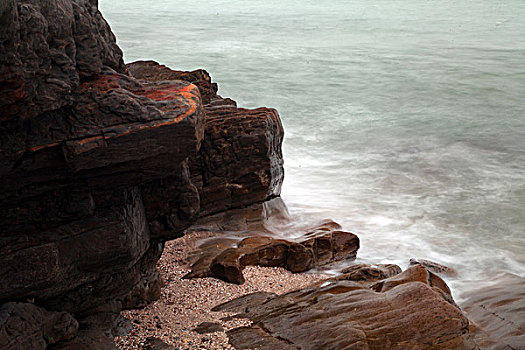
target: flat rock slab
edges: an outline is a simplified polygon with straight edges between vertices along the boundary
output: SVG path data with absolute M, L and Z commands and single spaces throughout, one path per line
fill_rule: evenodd
M 476 327 L 474 332 L 478 345 L 484 349 L 525 349 L 525 279 L 515 275 L 509 274 L 504 274 L 488 282 L 480 282 L 479 287 L 469 291 L 469 296 L 461 305 L 465 312 Z
M 235 349 L 249 350 L 253 349 L 264 350 L 295 350 L 299 347 L 290 344 L 287 342 L 271 336 L 259 327 L 255 326 L 256 327 L 242 327 L 234 329 L 228 332 L 230 342 Z
M 245 315 L 254 322 L 252 326 L 238 328 L 227 332 L 231 343 L 238 349 L 249 349 L 255 347 L 263 349 L 281 348 L 290 349 L 468 349 L 477 349 L 469 333 L 469 321 L 457 306 L 442 295 L 448 292 L 448 288 L 440 278 L 420 266 L 414 266 L 397 276 L 395 280 L 387 279 L 373 289 L 361 284 L 346 280 L 330 281 L 275 297 L 256 306 L 251 306 Z

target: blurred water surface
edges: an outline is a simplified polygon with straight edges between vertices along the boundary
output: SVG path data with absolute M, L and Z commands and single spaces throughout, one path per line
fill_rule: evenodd
M 286 133 L 284 148 L 286 176 L 282 194 L 293 216 L 304 222 L 329 217 L 360 236 L 362 242 L 358 260 L 362 262 L 395 262 L 406 268 L 409 258 L 427 258 L 456 268 L 460 273 L 459 280 L 448 280 L 457 291 L 467 288 L 467 282 L 504 272 L 525 276 L 525 19 L 525 2 L 521 0 L 443 0 L 438 2 L 422 0 L 340 0 L 178 1 L 100 0 L 101 10 L 114 30 L 127 62 L 139 59 L 154 59 L 175 69 L 188 70 L 205 68 L 219 84 L 221 95 L 234 98 L 243 107 L 269 106 L 277 108 L 281 114 Z

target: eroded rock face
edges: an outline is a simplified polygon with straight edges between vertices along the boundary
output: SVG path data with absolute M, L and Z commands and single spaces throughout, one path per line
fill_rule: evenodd
M 202 185 L 201 196 L 201 215 L 207 215 L 217 212 L 240 207 L 244 207 L 253 203 L 260 203 L 279 194 L 284 174 L 281 148 L 283 137 L 282 125 L 277 111 L 270 108 L 260 108 L 251 110 L 227 106 L 211 107 L 206 107 L 206 120 L 205 139 L 197 162 L 201 164 L 200 170 L 196 171 L 194 165 L 192 174 L 196 183 Z
M 395 277 L 381 281 L 381 288 L 370 289 L 362 284 L 346 280 L 322 282 L 315 286 L 274 297 L 255 306 L 249 297 L 250 307 L 244 309 L 242 315 L 253 321 L 253 326 L 237 328 L 228 332 L 232 344 L 238 349 L 250 349 L 256 344 L 257 348 L 270 349 L 276 346 L 293 349 L 459 349 L 473 349 L 477 348 L 470 338 L 468 320 L 454 303 L 450 303 L 437 289 L 443 288 L 444 282 L 436 276 L 429 277 L 429 272 L 420 266 L 416 266 Z M 426 279 L 419 278 L 427 273 Z
M 0 22 L 2 26 L 0 33 L 0 50 L 1 54 L 0 77 L 0 85 L 2 89 L 2 97 L 0 101 L 1 121 L 23 118 L 32 118 L 44 112 L 71 105 L 73 101 L 72 91 L 79 85 L 80 81 L 101 73 L 104 68 L 110 68 L 116 72 L 125 73 L 126 69 L 122 59 L 122 53 L 116 44 L 114 35 L 98 10 L 96 1 L 91 0 L 55 1 L 44 0 L 38 1 L 25 1 L 5 0 L 0 5 Z
M 209 74 L 204 70 L 198 70 L 191 72 L 174 71 L 153 61 L 137 61 L 128 65 L 131 74 L 142 81 L 153 83 L 159 83 L 167 79 L 177 79 L 190 82 L 198 87 L 203 101 L 205 112 L 205 136 L 197 156 L 189 158 L 189 167 L 191 178 L 199 192 L 201 217 L 227 210 L 246 207 L 254 203 L 261 203 L 280 194 L 284 173 L 281 147 L 284 133 L 279 115 L 275 109 L 269 108 L 246 109 L 236 107 L 236 103 L 230 99 L 225 99 L 217 94 L 217 85 L 211 82 Z
M 30 348 L 83 349 L 113 349 L 112 337 L 126 328 L 117 316 L 123 308 L 142 307 L 159 297 L 161 284 L 155 265 L 162 252 L 164 241 L 177 237 L 198 218 L 210 213 L 263 201 L 279 194 L 282 177 L 281 141 L 282 129 L 277 111 L 269 109 L 248 110 L 236 108 L 234 102 L 216 95 L 217 87 L 205 71 L 176 72 L 152 62 L 145 63 L 143 76 L 134 64 L 129 69 L 141 79 L 130 75 L 110 29 L 98 10 L 96 0 L 32 1 L 7 0 L 0 3 L 1 30 L 0 35 L 0 255 L 0 306 L 10 307 L 12 301 L 34 300 L 34 306 L 24 307 L 24 315 L 34 313 L 38 319 L 18 318 L 19 329 L 37 335 Z M 80 324 L 78 332 L 66 322 L 57 322 L 56 337 L 37 330 L 51 312 L 61 312 Z M 240 158 L 234 156 L 222 165 L 215 155 L 237 147 L 245 154 Z M 13 344 L 24 337 L 13 331 L 1 341 Z M 207 126 L 207 109 L 219 109 L 227 105 L 230 110 L 219 113 L 211 112 Z M 212 180 L 226 172 L 226 182 Z M 241 139 L 250 141 L 250 145 L 239 143 Z
M 11 302 L 0 305 L 0 348 L 7 350 L 30 349 L 41 349 L 61 341 L 66 341 L 75 337 L 79 326 L 77 321 L 70 314 L 63 312 L 51 312 L 29 303 Z

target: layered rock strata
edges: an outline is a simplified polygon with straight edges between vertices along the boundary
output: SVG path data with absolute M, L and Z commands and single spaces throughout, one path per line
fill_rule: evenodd
M 113 34 L 100 13 L 95 0 L 35 1 L 7 1 L 1 2 L 0 61 L 0 184 L 0 306 L 0 348 L 111 349 L 113 335 L 127 330 L 128 326 L 119 316 L 121 309 L 140 307 L 159 297 L 161 283 L 155 265 L 162 252 L 164 241 L 178 237 L 199 217 L 231 208 L 241 207 L 279 195 L 283 174 L 281 153 L 282 127 L 276 110 L 263 108 L 251 110 L 237 108 L 234 102 L 216 95 L 217 88 L 205 71 L 176 72 L 152 62 L 125 65 Z M 151 76 L 141 74 L 141 67 L 149 72 Z
M 236 349 L 416 349 L 477 349 L 469 334 L 469 321 L 452 300 L 449 289 L 441 279 L 421 266 L 414 266 L 400 274 L 376 283 L 369 287 L 364 284 L 345 280 L 328 280 L 317 285 L 278 296 L 266 293 L 262 295 L 246 296 L 215 308 L 218 311 L 241 312 L 237 317 L 247 317 L 254 323 L 250 326 L 238 328 L 228 331 L 230 341 Z
M 245 281 L 242 272 L 245 266 L 254 265 L 268 267 L 283 267 L 294 273 L 304 272 L 316 266 L 320 266 L 343 260 L 355 260 L 359 246 L 359 239 L 355 234 L 339 230 L 340 226 L 332 221 L 328 221 L 315 227 L 300 235 L 301 239 L 294 241 L 267 236 L 271 232 L 243 231 L 240 237 L 220 238 L 210 240 L 202 244 L 196 253 L 197 259 L 192 265 L 192 270 L 184 278 L 215 277 L 231 283 L 241 284 Z

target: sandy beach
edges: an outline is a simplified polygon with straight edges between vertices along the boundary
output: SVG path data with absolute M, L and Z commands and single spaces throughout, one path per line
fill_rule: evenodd
M 115 338 L 117 346 L 121 349 L 148 349 L 148 338 L 157 338 L 168 344 L 180 349 L 233 349 L 229 343 L 225 332 L 230 329 L 249 324 L 248 320 L 238 319 L 223 321 L 222 318 L 232 315 L 224 312 L 211 312 L 212 308 L 217 305 L 249 293 L 260 291 L 271 292 L 280 294 L 304 287 L 318 281 L 326 276 L 310 274 L 293 274 L 283 268 L 269 268 L 249 266 L 243 271 L 247 281 L 242 285 L 231 284 L 212 278 L 204 278 L 189 280 L 181 279 L 189 270 L 188 256 L 193 250 L 197 241 L 217 234 L 206 232 L 193 232 L 183 237 L 166 243 L 165 250 L 157 266 L 165 284 L 160 299 L 141 310 L 126 311 L 122 314 L 131 320 L 133 328 L 127 336 Z M 223 330 L 210 333 L 202 334 L 192 331 L 195 327 L 204 322 L 219 323 Z

